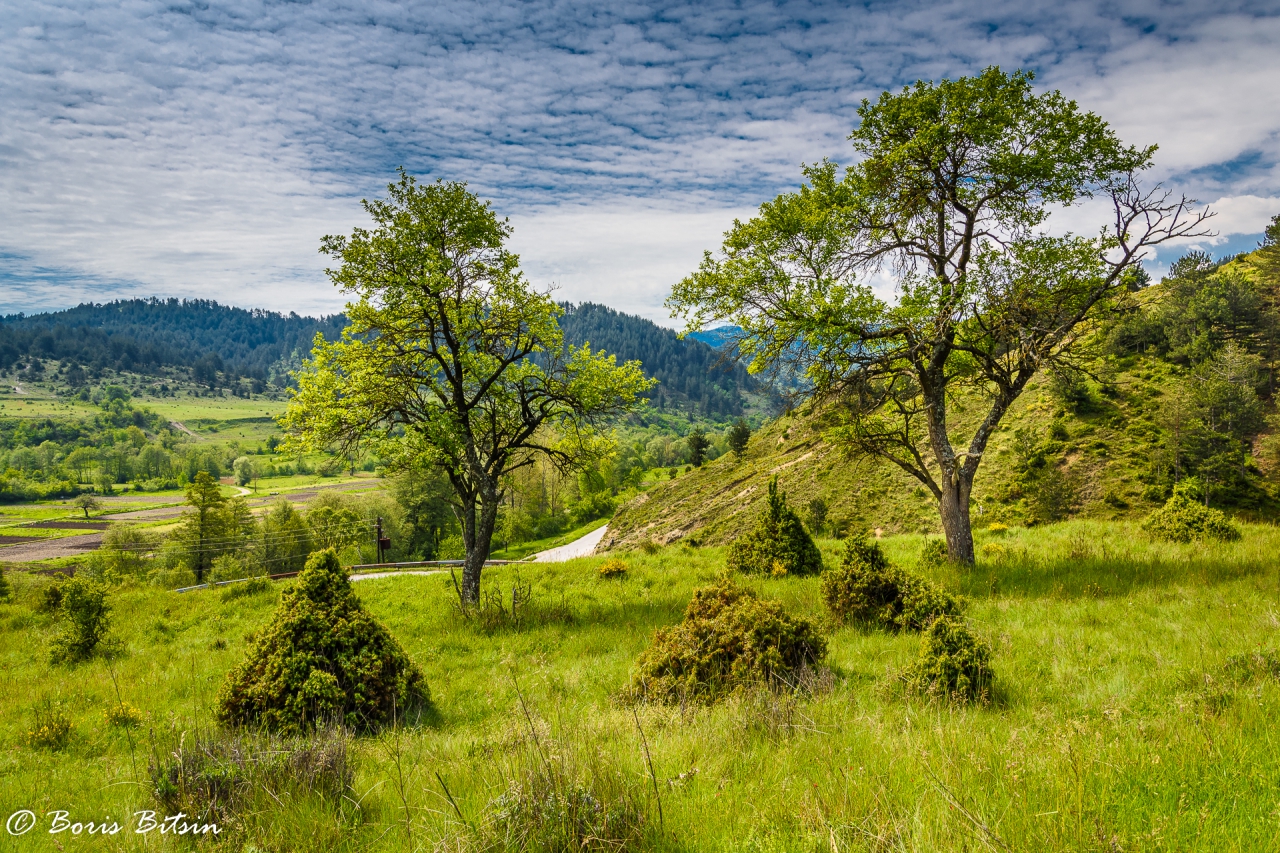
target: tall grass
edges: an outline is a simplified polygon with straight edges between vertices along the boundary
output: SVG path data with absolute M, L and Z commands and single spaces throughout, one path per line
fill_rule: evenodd
M 460 618 L 444 577 L 405 577 L 363 582 L 357 591 L 424 669 L 441 714 L 432 725 L 349 741 L 351 781 L 346 793 L 262 784 L 242 839 L 262 850 L 563 850 L 567 842 L 613 850 L 752 851 L 1246 851 L 1280 849 L 1280 742 L 1273 723 L 1280 713 L 1280 686 L 1266 650 L 1280 648 L 1280 535 L 1274 528 L 1247 526 L 1242 542 L 1210 547 L 1152 544 L 1135 528 L 1120 523 L 1074 522 L 978 536 L 979 563 L 974 569 L 916 567 L 923 537 L 891 537 L 882 542 L 890 558 L 967 597 L 969 620 L 993 646 L 992 664 L 1004 699 L 992 707 L 961 707 L 902 696 L 884 688 L 917 654 L 920 639 L 826 622 L 816 578 L 748 579 L 761 594 L 827 626 L 832 683 L 799 697 L 743 695 L 711 707 L 630 707 L 617 701 L 636 657 L 659 627 L 678 620 L 693 588 L 712 580 L 724 565 L 721 549 L 670 548 L 629 556 L 626 577 L 602 581 L 595 570 L 604 558 L 518 567 L 532 599 L 527 620 L 497 629 Z M 43 648 L 55 627 L 36 607 L 45 578 L 14 573 L 15 601 L 0 609 L 0 811 L 67 809 L 98 817 L 157 807 L 147 755 L 210 734 L 209 709 L 219 682 L 273 609 L 275 591 L 225 602 L 216 592 L 179 595 L 150 588 L 123 588 L 112 594 L 122 655 L 73 667 L 51 667 Z M 74 726 L 62 749 L 33 749 L 24 739 L 38 709 L 57 701 Z M 104 712 L 122 701 L 143 710 L 142 727 L 106 726 Z M 111 849 L 166 849 L 190 842 L 120 834 Z M 54 850 L 66 838 L 32 833 L 17 850 Z M 510 589 L 514 572 L 486 569 L 486 581 Z M 824 541 L 828 563 L 840 546 Z

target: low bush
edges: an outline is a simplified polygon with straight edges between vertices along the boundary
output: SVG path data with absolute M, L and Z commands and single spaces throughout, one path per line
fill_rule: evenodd
M 821 591 L 827 607 L 837 622 L 858 622 L 896 630 L 922 630 L 940 616 L 960 614 L 960 604 L 954 597 L 923 579 L 890 565 L 878 543 L 866 538 L 852 537 L 846 540 L 845 553 L 840 567 L 822 573 Z
M 272 620 L 254 642 L 245 660 L 230 672 L 217 698 L 217 717 L 223 723 L 233 725 L 256 724 L 275 732 L 298 733 L 326 723 L 338 722 L 356 729 L 369 729 L 418 715 L 429 703 L 428 688 L 421 673 L 386 629 L 363 608 L 332 548 L 312 555 L 292 587 L 283 594 Z
M 619 578 L 625 576 L 628 570 L 626 563 L 616 558 L 608 560 L 599 567 L 598 573 L 601 578 Z
M 728 551 L 727 564 L 732 571 L 779 576 L 816 574 L 823 570 L 820 552 L 797 513 L 787 505 L 785 493 L 778 492 L 776 476 L 769 482 L 767 503 L 755 527 L 735 541 Z
M 89 659 L 100 647 L 109 631 L 111 606 L 106 602 L 106 589 L 102 584 L 89 578 L 73 577 L 60 585 L 60 606 L 58 612 L 63 626 L 51 644 L 51 660 L 55 663 L 76 663 Z
M 988 704 L 994 680 L 990 664 L 990 650 L 986 643 L 974 635 L 962 619 L 948 615 L 935 619 L 924 633 L 918 658 L 908 667 L 903 676 L 905 686 L 910 692 L 955 702 Z
M 13 594 L 11 585 L 5 574 L 4 568 L 0 567 L 0 603 L 8 603 L 12 598 Z
M 66 747 L 72 734 L 73 726 L 60 703 L 45 701 L 34 710 L 34 724 L 27 734 L 27 744 L 33 748 L 57 751 Z
M 1153 512 L 1143 524 L 1143 529 L 1155 538 L 1178 543 L 1207 540 L 1222 541 L 1232 541 L 1240 539 L 1241 533 L 1220 510 L 1206 507 L 1197 500 L 1199 486 L 1194 480 L 1188 480 L 1174 487 L 1172 495 L 1163 507 Z
M 681 623 L 659 630 L 651 646 L 640 655 L 630 693 L 634 699 L 661 702 L 712 701 L 739 688 L 760 685 L 771 687 L 795 683 L 800 671 L 814 666 L 826 656 L 826 642 L 809 621 L 789 616 L 778 602 L 759 599 L 755 593 L 723 578 L 717 585 L 695 590 Z

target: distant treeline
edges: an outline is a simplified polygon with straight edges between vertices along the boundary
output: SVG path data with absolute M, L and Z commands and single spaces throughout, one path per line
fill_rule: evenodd
M 149 373 L 164 367 L 190 368 L 196 381 L 216 385 L 218 374 L 270 380 L 273 373 L 282 374 L 295 355 L 309 354 L 316 331 L 335 339 L 347 322 L 343 315 L 318 318 L 226 306 L 210 300 L 150 299 L 119 300 L 104 304 L 83 304 L 69 310 L 28 316 L 21 314 L 0 318 L 0 370 L 7 370 L 24 358 L 55 359 L 84 367 Z
M 659 384 L 650 395 L 654 405 L 664 408 L 674 405 L 707 416 L 740 416 L 743 412 L 743 393 L 754 389 L 754 382 L 741 365 L 723 359 L 721 354 L 703 342 L 689 338 L 682 339 L 673 331 L 636 316 L 624 314 L 602 305 L 585 303 L 578 305 L 564 304 L 565 312 L 560 321 L 567 342 L 577 345 L 588 341 L 594 349 L 616 354 L 620 360 L 641 360 L 647 374 L 658 379 Z

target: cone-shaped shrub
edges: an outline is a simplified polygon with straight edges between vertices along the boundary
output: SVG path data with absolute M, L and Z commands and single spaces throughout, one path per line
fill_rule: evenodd
M 640 655 L 631 691 L 634 699 L 662 702 L 697 701 L 710 702 L 738 688 L 754 684 L 774 686 L 793 682 L 803 668 L 814 666 L 826 656 L 826 642 L 807 620 L 790 617 L 778 602 L 759 599 L 754 592 L 725 579 L 714 586 L 696 589 L 681 623 L 658 631 L 651 646 Z
M 274 732 L 297 733 L 324 723 L 339 722 L 356 729 L 373 728 L 415 714 L 430 701 L 424 677 L 385 628 L 364 610 L 332 548 L 311 555 L 292 588 L 285 592 L 270 624 L 256 638 L 245 660 L 230 672 L 218 696 L 217 716 L 221 722 L 234 725 L 256 724 Z
M 790 574 L 798 575 L 815 574 L 822 571 L 821 555 L 797 513 L 787 505 L 785 493 L 778 492 L 776 476 L 769 482 L 767 504 L 754 529 L 737 539 L 730 548 L 726 564 L 730 569 L 743 572 L 779 575 Z
M 990 701 L 993 676 L 990 665 L 990 651 L 987 645 L 973 634 L 962 619 L 950 616 L 942 616 L 933 621 L 923 635 L 919 657 L 904 673 L 904 680 L 909 691 L 957 702 L 976 702 L 984 704 Z
M 877 542 L 861 537 L 851 537 L 846 540 L 845 553 L 840 567 L 824 572 L 821 579 L 822 595 L 833 617 L 839 622 L 859 622 L 896 630 L 921 630 L 941 615 L 959 615 L 960 607 L 955 598 L 926 580 L 890 565 Z
M 1233 541 L 1240 538 L 1240 532 L 1220 510 L 1209 508 L 1198 502 L 1198 484 L 1192 479 L 1175 486 L 1172 495 L 1165 505 L 1151 514 L 1143 524 L 1143 529 L 1156 538 L 1181 543 L 1204 540 Z

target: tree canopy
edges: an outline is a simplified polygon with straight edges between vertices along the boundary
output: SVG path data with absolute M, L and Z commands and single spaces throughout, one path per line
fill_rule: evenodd
M 727 232 L 720 254 L 706 253 L 699 270 L 677 284 L 667 304 L 693 331 L 722 320 L 743 328 L 738 351 L 755 374 L 783 365 L 804 378 L 801 393 L 833 404 L 841 422 L 833 433 L 853 452 L 886 458 L 914 476 L 937 498 L 951 558 L 972 562 L 969 493 L 988 441 L 1007 410 L 1037 372 L 1069 361 L 1086 321 L 1117 294 L 1140 284 L 1140 263 L 1150 246 L 1198 233 L 1205 216 L 1161 189 L 1143 189 L 1137 176 L 1150 165 L 1155 149 L 1124 146 L 1104 120 L 1055 92 L 1036 94 L 1031 73 L 990 68 L 975 77 L 919 83 L 860 105 L 860 123 L 850 136 L 859 161 L 842 172 L 829 160 L 804 169 L 806 184 L 761 206 L 759 215 Z M 1109 214 L 1095 236 L 1055 235 L 1048 226 L 1052 211 L 1096 198 L 1108 199 Z M 987 399 L 985 416 L 964 428 L 949 416 L 949 396 L 965 387 Z M 872 287 L 879 275 L 893 280 L 894 294 L 886 299 Z
M 641 395 L 652 386 L 637 361 L 618 365 L 613 356 L 593 351 L 589 343 L 566 347 L 557 320 L 562 310 L 547 292 L 535 290 L 519 271 L 518 257 L 504 247 L 512 228 L 461 183 L 439 181 L 421 185 L 402 171 L 399 181 L 390 185 L 388 198 L 363 203 L 375 226 L 324 239 L 322 251 L 341 263 L 327 274 L 355 300 L 347 305 L 350 324 L 336 343 L 317 335 L 312 358 L 297 375 L 299 387 L 282 422 L 297 443 L 308 446 L 373 444 L 381 457 L 403 467 L 424 458 L 448 476 L 457 504 L 466 552 L 461 594 L 466 601 L 478 601 L 481 570 L 489 552 L 504 476 L 542 455 L 570 468 L 609 449 L 605 420 L 639 405 Z

